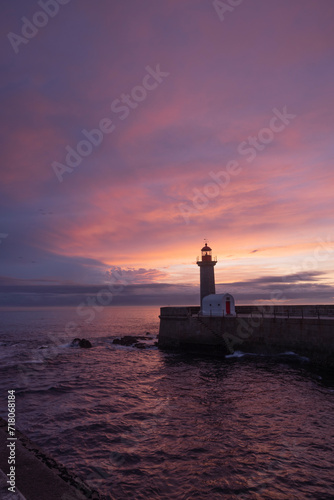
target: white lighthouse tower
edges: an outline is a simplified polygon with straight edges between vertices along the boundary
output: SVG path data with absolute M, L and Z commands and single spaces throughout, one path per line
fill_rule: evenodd
M 205 246 L 201 250 L 201 260 L 197 259 L 197 264 L 200 268 L 200 291 L 201 307 L 203 298 L 207 296 L 215 293 L 215 286 L 214 267 L 218 261 L 212 259 L 212 249 L 205 242 Z
M 214 267 L 217 262 L 217 258 L 212 259 L 212 250 L 205 242 L 205 246 L 201 250 L 201 260 L 197 259 L 197 264 L 200 268 L 200 287 L 201 305 L 200 316 L 213 316 L 217 317 L 222 316 L 236 316 L 234 297 L 230 293 L 220 294 L 215 294 L 215 286 Z

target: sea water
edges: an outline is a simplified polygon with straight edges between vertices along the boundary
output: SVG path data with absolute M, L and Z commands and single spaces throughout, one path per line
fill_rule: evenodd
M 334 499 L 334 456 L 333 452 L 334 416 L 334 383 L 329 374 L 320 375 L 310 368 L 307 360 L 294 352 L 274 357 L 248 356 L 241 352 L 224 359 L 160 351 L 155 344 L 159 326 L 159 307 L 105 307 L 95 312 L 94 317 L 80 317 L 74 308 L 1 310 L 0 377 L 1 417 L 7 417 L 7 390 L 16 390 L 17 427 L 48 453 L 80 476 L 109 499 L 323 499 Z M 112 340 L 125 335 L 144 336 L 145 349 L 115 345 Z M 77 336 L 91 340 L 93 349 L 72 348 L 71 341 Z M 77 329 L 71 334 L 67 325 L 74 323 Z

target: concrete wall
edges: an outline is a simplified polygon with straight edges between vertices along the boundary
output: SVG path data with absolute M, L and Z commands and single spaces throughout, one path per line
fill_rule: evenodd
M 239 350 L 247 352 L 273 354 L 288 351 L 292 351 L 300 355 L 308 357 L 313 362 L 324 365 L 330 368 L 334 368 L 334 319 L 327 318 L 277 317 L 263 317 L 253 311 L 253 316 L 225 317 L 198 317 L 199 307 L 167 307 L 161 308 L 159 338 L 159 347 L 190 348 L 196 346 L 202 349 L 220 350 L 223 354 Z
M 251 314 L 260 313 L 264 312 L 265 314 L 270 313 L 274 315 L 295 316 L 314 317 L 323 316 L 330 317 L 334 317 L 334 305 L 278 305 L 274 306 L 270 305 L 250 306 L 236 306 L 236 314 Z

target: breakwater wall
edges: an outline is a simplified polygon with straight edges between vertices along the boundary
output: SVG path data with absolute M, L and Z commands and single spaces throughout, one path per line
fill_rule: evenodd
M 17 429 L 15 431 L 15 444 L 11 463 L 15 463 L 14 468 L 14 483 L 13 490 L 9 491 L 8 486 L 10 467 L 8 461 L 9 453 L 8 442 L 8 423 L 0 417 L 0 499 L 7 500 L 93 500 L 107 500 L 103 496 L 83 482 L 77 475 L 69 471 L 61 464 L 45 453 L 34 443 L 26 436 Z
M 334 317 L 334 305 L 270 305 L 254 306 L 255 305 L 247 306 L 236 306 L 236 314 L 269 314 L 275 316 L 293 316 L 309 318 L 310 317 Z
M 204 317 L 199 315 L 200 307 L 161 307 L 158 343 L 159 347 L 168 348 L 190 349 L 195 348 L 223 354 L 233 353 L 237 349 L 245 352 L 261 354 L 275 354 L 291 351 L 308 358 L 312 362 L 334 370 L 334 306 L 323 306 L 318 310 L 313 308 L 321 306 L 275 306 L 275 311 L 271 310 L 270 316 L 266 307 L 238 306 L 236 317 Z M 301 307 L 305 308 L 302 313 Z

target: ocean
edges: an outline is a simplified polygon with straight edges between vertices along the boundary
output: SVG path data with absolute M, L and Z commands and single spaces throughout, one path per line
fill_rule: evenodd
M 17 427 L 49 454 L 79 475 L 91 486 L 110 499 L 175 499 L 179 500 L 202 499 L 334 499 L 334 381 L 329 374 L 317 372 L 297 353 L 286 353 L 275 357 L 246 355 L 239 352 L 225 359 L 204 356 L 160 351 L 155 344 L 159 326 L 159 307 L 112 307 L 99 308 L 92 316 L 79 316 L 74 308 L 37 308 L 1 310 L 0 352 L 1 366 L 0 390 L 1 416 L 7 418 L 7 390 L 16 390 Z M 144 336 L 145 350 L 113 344 L 113 340 L 124 335 Z M 93 345 L 92 350 L 69 346 L 74 337 L 87 338 Z

